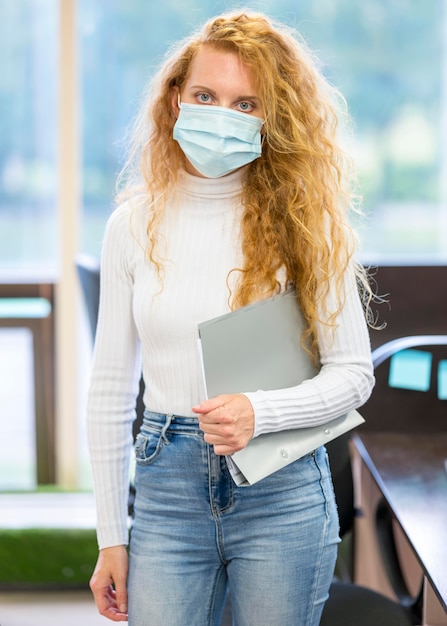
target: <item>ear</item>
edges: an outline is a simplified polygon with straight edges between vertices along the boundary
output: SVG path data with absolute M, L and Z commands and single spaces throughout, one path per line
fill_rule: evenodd
M 175 118 L 177 119 L 179 115 L 179 111 L 180 111 L 178 102 L 179 100 L 179 95 L 180 91 L 178 87 L 174 86 L 171 91 L 171 107 Z

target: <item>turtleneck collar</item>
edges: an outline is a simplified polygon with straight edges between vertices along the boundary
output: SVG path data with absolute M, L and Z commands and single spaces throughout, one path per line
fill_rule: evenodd
M 183 192 L 192 195 L 198 195 L 202 197 L 206 196 L 211 197 L 215 196 L 224 197 L 231 197 L 240 194 L 243 184 L 243 178 L 246 167 L 243 167 L 221 178 L 203 178 L 190 174 L 183 170 L 179 173 L 178 184 L 178 189 Z

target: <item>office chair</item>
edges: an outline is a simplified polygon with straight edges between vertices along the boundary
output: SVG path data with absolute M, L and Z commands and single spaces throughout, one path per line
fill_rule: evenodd
M 75 265 L 80 282 L 87 314 L 91 337 L 93 342 L 95 337 L 99 306 L 100 280 L 100 267 L 99 260 L 92 256 L 79 254 L 75 260 Z

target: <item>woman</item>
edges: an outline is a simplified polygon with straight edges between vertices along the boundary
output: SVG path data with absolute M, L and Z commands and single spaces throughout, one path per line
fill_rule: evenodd
M 363 284 L 362 296 L 368 295 L 365 278 L 353 260 L 353 236 L 347 225 L 347 212 L 352 200 L 336 135 L 335 91 L 326 84 L 302 42 L 283 27 L 258 14 L 235 13 L 214 18 L 170 55 L 158 74 L 135 125 L 129 160 L 124 171 L 119 205 L 108 222 L 103 246 L 100 310 L 88 407 L 89 438 L 98 513 L 99 559 L 90 584 L 100 613 L 116 622 L 128 619 L 131 626 L 218 626 L 227 588 L 231 590 L 234 625 L 241 626 L 317 626 L 333 575 L 338 541 L 338 521 L 326 452 L 323 447 L 250 487 L 236 487 L 228 471 L 225 456 L 245 447 L 251 439 L 265 432 L 323 424 L 365 403 L 372 389 L 373 375 L 367 326 L 356 284 Z M 197 323 L 282 291 L 293 283 L 307 324 L 302 341 L 321 368 L 316 377 L 292 388 L 226 395 L 206 400 L 197 347 Z M 141 365 L 145 382 L 145 419 L 136 443 L 136 499 L 128 562 L 127 496 L 132 424 Z

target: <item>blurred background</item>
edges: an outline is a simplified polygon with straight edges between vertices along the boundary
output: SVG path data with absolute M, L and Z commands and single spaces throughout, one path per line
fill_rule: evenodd
M 112 210 L 116 175 L 123 162 L 126 131 L 136 111 L 145 86 L 170 46 L 217 13 L 239 7 L 262 11 L 298 29 L 320 59 L 323 73 L 345 95 L 353 122 L 353 132 L 344 138 L 357 166 L 364 216 L 358 219 L 361 261 L 378 269 L 379 293 L 392 292 L 392 306 L 385 306 L 381 321 L 394 314 L 394 320 L 374 341 L 381 343 L 403 334 L 445 334 L 447 292 L 447 0 L 266 0 L 238 2 L 213 0 L 0 0 L 0 564 L 0 620 L 3 626 L 47 626 L 103 623 L 86 588 L 96 559 L 95 515 L 85 429 L 85 405 L 92 351 L 92 327 L 86 304 L 94 302 L 94 292 L 86 300 L 77 265 L 81 257 L 89 267 L 97 267 L 105 224 Z M 81 596 L 60 597 L 60 589 L 82 590 Z M 40 596 L 44 590 L 59 590 L 59 595 Z M 344 550 L 350 555 L 349 537 Z
M 85 443 L 85 397 L 92 346 L 87 317 L 74 264 L 78 254 L 99 257 L 105 223 L 113 208 L 115 178 L 123 159 L 123 141 L 144 87 L 171 44 L 186 35 L 206 19 L 222 11 L 242 6 L 261 10 L 298 29 L 321 60 L 323 72 L 345 95 L 354 123 L 354 136 L 348 140 L 357 164 L 364 216 L 358 224 L 361 236 L 361 260 L 369 265 L 446 265 L 447 258 L 447 0 L 273 0 L 234 2 L 203 0 L 0 0 L 0 316 L 5 320 L 0 329 L 0 491 L 17 493 L 48 489 L 91 493 L 91 482 Z M 35 327 L 24 319 L 46 319 L 49 315 L 32 309 L 35 297 L 51 306 L 51 331 L 54 335 L 53 413 L 40 436 L 36 431 L 36 340 Z M 51 467 L 39 479 L 36 439 L 43 436 Z M 24 309 L 9 311 L 11 294 L 22 297 Z M 51 286 L 50 296 L 26 288 L 38 285 Z

